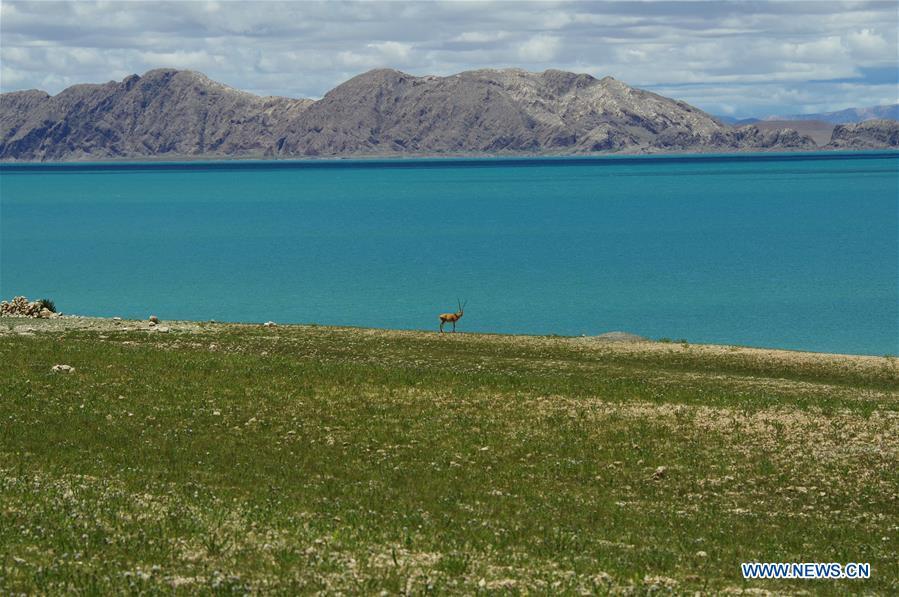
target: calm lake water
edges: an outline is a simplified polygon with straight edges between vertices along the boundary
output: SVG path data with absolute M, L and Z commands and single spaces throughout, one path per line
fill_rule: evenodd
M 34 165 L 0 166 L 0 296 L 52 297 L 64 313 L 142 318 L 293 322 L 397 328 L 437 329 L 437 313 L 455 308 L 457 297 L 469 300 L 461 331 L 578 335 L 623 330 L 655 338 L 867 354 L 899 354 L 899 153 L 838 154 L 557 159 L 522 159 Z

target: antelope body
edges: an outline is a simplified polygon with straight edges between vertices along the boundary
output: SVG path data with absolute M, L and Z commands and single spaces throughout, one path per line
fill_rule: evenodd
M 459 309 L 456 313 L 444 313 L 439 315 L 440 325 L 440 333 L 444 333 L 444 326 L 447 322 L 451 322 L 453 325 L 453 332 L 455 332 L 456 322 L 463 316 L 465 304 L 458 301 L 457 300 Z

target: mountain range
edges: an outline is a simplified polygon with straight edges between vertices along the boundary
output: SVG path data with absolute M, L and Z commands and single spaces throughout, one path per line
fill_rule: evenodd
M 193 71 L 158 69 L 106 83 L 74 85 L 53 96 L 37 89 L 0 94 L 0 159 L 33 161 L 97 160 L 121 158 L 248 157 L 307 157 L 496 154 L 586 154 L 598 152 L 654 153 L 659 152 L 801 150 L 819 147 L 812 138 L 794 130 L 755 126 L 731 127 L 691 105 L 626 85 L 618 80 L 554 70 L 535 73 L 514 69 L 468 71 L 446 77 L 409 75 L 389 68 L 369 71 L 344 82 L 317 100 L 258 96 L 223 85 Z M 839 147 L 896 146 L 894 123 L 873 120 L 861 129 L 841 129 Z
M 732 125 L 742 125 L 768 121 L 786 122 L 793 121 L 816 121 L 833 124 L 847 124 L 858 123 L 870 120 L 884 119 L 891 120 L 899 120 L 899 103 L 889 105 L 881 105 L 858 108 L 850 108 L 837 111 L 817 113 L 781 115 L 770 115 L 759 118 L 745 118 L 741 119 L 723 116 L 716 117 L 723 122 Z

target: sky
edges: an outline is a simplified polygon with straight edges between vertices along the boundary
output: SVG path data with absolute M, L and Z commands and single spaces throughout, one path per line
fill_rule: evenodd
M 816 112 L 899 102 L 899 1 L 725 1 L 550 2 L 466 1 L 374 2 L 98 1 L 61 2 L 0 0 L 0 91 L 39 88 L 54 94 L 74 83 L 114 81 L 158 67 L 198 70 L 225 84 L 258 94 L 318 98 L 346 79 L 373 68 L 395 68 L 414 75 L 447 75 L 470 69 L 516 67 L 538 72 L 551 68 L 614 77 L 629 84 L 689 102 L 713 114 L 740 117 Z

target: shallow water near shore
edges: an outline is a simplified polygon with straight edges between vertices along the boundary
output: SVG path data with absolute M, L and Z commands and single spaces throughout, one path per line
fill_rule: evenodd
M 231 321 L 274 321 L 436 330 L 437 313 L 455 308 L 457 297 L 469 300 L 460 331 L 577 335 L 622 330 L 656 338 L 859 354 L 899 354 L 899 153 L 816 154 L 552 159 L 128 163 L 0 166 L 0 296 L 52 297 L 62 311 L 90 315 Z

